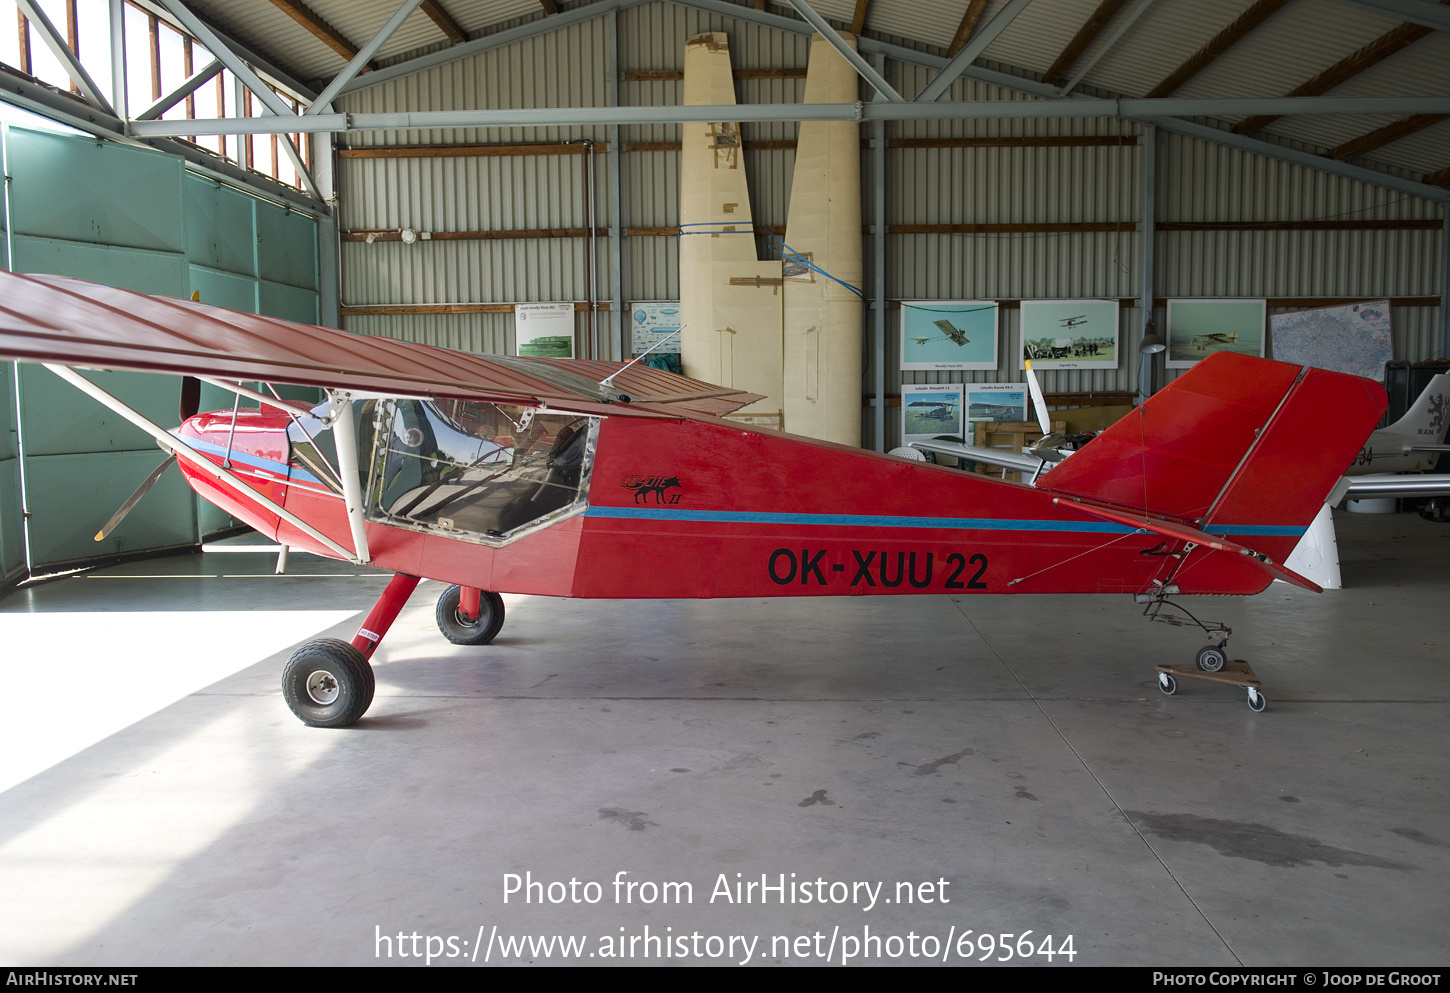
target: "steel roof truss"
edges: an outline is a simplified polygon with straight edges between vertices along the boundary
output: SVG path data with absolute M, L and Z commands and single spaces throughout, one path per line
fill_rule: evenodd
M 317 97 L 305 113 L 310 114 L 317 113 L 328 107 L 333 99 L 368 63 L 380 48 L 421 4 L 424 0 L 403 0 L 402 4 L 342 71 L 338 73 Z
M 159 119 L 166 111 L 216 76 L 224 67 L 220 60 L 215 59 L 192 75 L 172 91 L 162 97 L 145 110 L 135 116 L 134 120 L 148 120 Z
M 1011 0 L 978 32 L 964 46 L 961 50 L 921 92 L 916 99 L 916 103 L 929 103 L 938 100 L 963 72 L 1022 11 L 1032 0 Z
M 875 90 L 887 99 L 896 103 L 905 102 L 903 97 L 873 68 L 864 60 L 856 49 L 847 44 L 833 27 L 804 0 L 786 0 L 790 5 L 830 44 L 838 51 Z
M 115 116 L 112 106 L 102 95 L 96 84 L 45 13 L 34 0 L 16 0 L 22 13 L 31 24 L 36 27 L 46 45 L 61 63 L 67 74 L 81 92 L 82 97 L 94 107 L 110 115 Z
M 179 21 L 186 30 L 218 59 L 267 107 L 279 117 L 296 117 L 295 113 L 270 86 L 265 83 L 243 60 L 240 56 L 203 22 L 180 0 L 158 0 L 164 9 Z

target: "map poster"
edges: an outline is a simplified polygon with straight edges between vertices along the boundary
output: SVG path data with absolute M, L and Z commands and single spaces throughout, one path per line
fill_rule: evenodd
M 1099 368 L 1114 369 L 1118 368 L 1119 306 L 1117 300 L 1024 300 L 1021 304 L 1021 329 L 1022 345 L 1019 368 L 1025 368 L 1025 360 L 1031 359 L 1038 370 Z
M 995 370 L 997 366 L 997 304 L 991 301 L 924 301 L 901 303 L 902 370 Z
M 514 305 L 516 349 L 518 356 L 536 358 L 572 358 L 574 354 L 574 305 L 570 302 L 557 303 L 521 303 Z
M 902 445 L 946 435 L 961 440 L 963 433 L 963 383 L 950 384 L 904 384 L 902 392 L 903 431 Z
M 1224 351 L 1259 357 L 1264 356 L 1266 300 L 1260 299 L 1169 299 L 1167 306 L 1168 328 L 1166 368 L 1187 369 L 1213 352 Z
M 647 301 L 631 303 L 629 307 L 631 332 L 631 356 L 638 356 L 652 349 L 651 354 L 666 353 L 679 353 L 681 349 L 679 332 L 681 325 L 679 301 Z
M 1331 370 L 1383 381 L 1386 363 L 1393 358 L 1389 300 L 1381 300 L 1281 313 L 1270 316 L 1273 357 L 1279 360 Z

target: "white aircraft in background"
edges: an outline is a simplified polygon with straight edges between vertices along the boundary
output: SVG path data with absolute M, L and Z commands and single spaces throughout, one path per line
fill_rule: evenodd
M 1450 373 L 1442 373 L 1433 377 L 1413 406 L 1396 422 L 1373 432 L 1345 474 L 1353 476 L 1390 472 L 1427 471 L 1434 467 L 1439 454 L 1450 450 L 1444 443 L 1450 418 Z
M 1450 495 L 1450 474 L 1428 472 L 1435 466 L 1440 453 L 1450 451 L 1450 446 L 1444 443 L 1450 420 L 1450 372 L 1434 376 L 1413 406 L 1398 421 L 1373 433 L 1328 498 L 1329 506 L 1339 506 L 1344 499 L 1437 497 Z

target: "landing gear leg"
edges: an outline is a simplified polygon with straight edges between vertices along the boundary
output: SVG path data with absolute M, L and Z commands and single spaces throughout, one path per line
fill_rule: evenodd
M 334 639 L 322 639 L 305 644 L 292 656 L 284 670 L 282 684 L 284 699 L 297 718 L 312 726 L 333 728 L 351 726 L 366 712 L 374 696 L 375 681 L 369 659 L 418 584 L 419 578 L 397 574 L 391 580 L 350 643 Z

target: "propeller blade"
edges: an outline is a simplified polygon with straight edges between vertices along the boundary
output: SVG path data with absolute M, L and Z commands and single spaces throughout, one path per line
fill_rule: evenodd
M 94 537 L 97 542 L 104 540 L 124 519 L 153 486 L 170 466 L 178 460 L 174 453 L 167 458 L 149 475 Z
M 1044 436 L 1051 433 L 1050 421 L 1047 413 L 1045 400 L 1030 359 L 1024 361 L 1030 391 L 1040 427 Z
M 201 383 L 199 379 L 189 376 L 182 376 L 179 412 L 179 420 L 184 421 L 195 415 L 199 411 L 201 391 Z M 191 298 L 193 302 L 200 302 L 200 290 L 192 292 Z
M 201 396 L 201 381 L 195 377 L 183 376 L 181 381 L 180 402 L 178 411 L 180 420 L 184 421 L 192 417 L 199 411 Z

